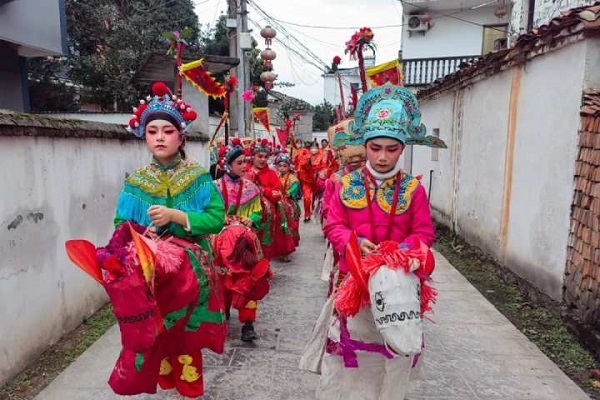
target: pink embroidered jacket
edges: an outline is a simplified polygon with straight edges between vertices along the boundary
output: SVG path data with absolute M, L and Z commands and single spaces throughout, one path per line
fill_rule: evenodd
M 341 271 L 347 271 L 344 259 L 345 248 L 350 239 L 351 234 L 354 230 L 359 238 L 366 238 L 373 242 L 385 240 L 390 222 L 390 217 L 396 178 L 391 178 L 384 181 L 375 188 L 375 184 L 368 179 L 372 201 L 373 217 L 377 238 L 372 237 L 371 221 L 365 187 L 364 167 L 345 176 L 336 184 L 334 193 L 328 203 L 327 221 L 324 227 L 324 233 L 340 256 L 340 267 Z M 435 239 L 435 234 L 428 201 L 424 187 L 420 184 L 419 180 L 403 172 L 400 186 L 399 197 L 392 223 L 390 239 L 400 243 L 406 243 L 410 245 L 414 238 L 418 238 L 428 246 L 432 245 Z

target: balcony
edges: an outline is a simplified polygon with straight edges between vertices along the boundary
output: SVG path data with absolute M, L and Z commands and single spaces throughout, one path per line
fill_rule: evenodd
M 429 85 L 438 79 L 455 72 L 464 64 L 472 61 L 478 59 L 481 55 L 470 55 L 466 56 L 446 57 L 410 59 L 403 59 L 404 86 L 408 87 L 423 86 Z

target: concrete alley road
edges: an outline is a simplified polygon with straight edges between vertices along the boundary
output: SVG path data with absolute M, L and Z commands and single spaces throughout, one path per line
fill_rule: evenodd
M 437 255 L 438 262 L 434 277 L 440 294 L 433 318 L 435 324 L 427 323 L 425 362 L 422 379 L 409 400 L 582 400 L 590 398 L 566 376 L 503 316 L 442 257 Z M 273 263 L 274 275 L 270 294 L 259 306 L 258 320 L 255 325 L 259 340 L 250 345 L 239 340 L 241 326 L 237 319 L 237 312 L 232 310 L 229 339 L 223 355 L 204 352 L 206 400 L 312 400 L 319 376 L 298 369 L 300 354 L 318 316 L 327 292 L 327 284 L 319 279 L 325 247 L 319 226 L 312 224 L 303 224 L 301 247 L 289 264 Z M 115 396 L 106 383 L 120 349 L 120 336 L 116 325 L 37 396 L 35 400 L 182 399 L 179 395 L 167 392 L 129 397 Z

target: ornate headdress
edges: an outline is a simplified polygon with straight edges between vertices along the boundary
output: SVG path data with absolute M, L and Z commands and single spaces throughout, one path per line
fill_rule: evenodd
M 426 128 L 421 122 L 421 115 L 415 95 L 405 88 L 393 85 L 388 83 L 370 90 L 361 97 L 357 105 L 353 130 L 355 139 L 358 139 L 364 143 L 371 139 L 385 137 L 398 140 L 407 145 L 424 145 L 437 148 L 448 148 L 442 139 L 432 136 L 426 136 Z
M 172 122 L 182 134 L 190 127 L 192 122 L 197 118 L 197 113 L 192 109 L 190 105 L 173 95 L 167 85 L 162 82 L 155 82 L 152 86 L 152 96 L 148 96 L 145 100 L 140 100 L 139 106 L 133 108 L 133 115 L 129 122 L 128 130 L 136 136 L 140 138 L 144 136 L 146 123 L 154 116 L 159 115 L 165 116 L 166 119 Z
M 255 154 L 263 152 L 269 154 L 267 155 L 272 155 L 272 151 L 273 151 L 272 147 L 268 139 L 264 138 L 263 139 L 259 139 L 254 142 L 252 146 L 252 154 L 255 155 Z
M 220 147 L 218 151 L 219 161 L 220 166 L 226 168 L 234 160 L 240 156 L 245 155 L 245 151 L 242 144 L 241 140 L 238 138 L 233 138 L 228 145 Z
M 287 153 L 283 151 L 284 152 L 279 153 L 279 154 L 275 159 L 275 161 L 274 161 L 276 165 L 282 162 L 283 162 L 289 165 L 287 166 L 292 166 L 292 162 L 289 153 Z

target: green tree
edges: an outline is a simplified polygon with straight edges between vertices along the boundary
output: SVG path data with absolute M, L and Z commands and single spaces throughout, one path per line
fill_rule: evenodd
M 314 107 L 313 124 L 313 131 L 325 131 L 334 123 L 335 119 L 335 112 L 334 108 L 330 103 L 325 100 L 324 102 Z
M 161 32 L 177 30 L 187 27 L 192 29 L 193 35 L 189 43 L 191 50 L 197 50 L 199 27 L 192 0 L 66 0 L 67 27 L 69 51 L 65 64 L 68 72 L 67 80 L 81 88 L 82 101 L 98 103 L 103 109 L 112 110 L 126 109 L 138 98 L 142 88 L 136 87 L 134 80 L 135 73 L 152 52 L 166 52 L 168 45 L 161 36 Z
M 49 111 L 76 111 L 79 107 L 77 101 L 77 89 L 64 78 L 68 76 L 68 65 L 65 58 L 53 57 L 47 58 L 34 58 L 28 60 L 29 86 L 32 112 Z
M 225 56 L 229 56 L 229 30 L 226 25 L 227 15 L 221 14 L 214 25 L 208 25 L 203 31 L 201 28 L 199 35 L 199 40 L 200 52 L 205 54 Z

